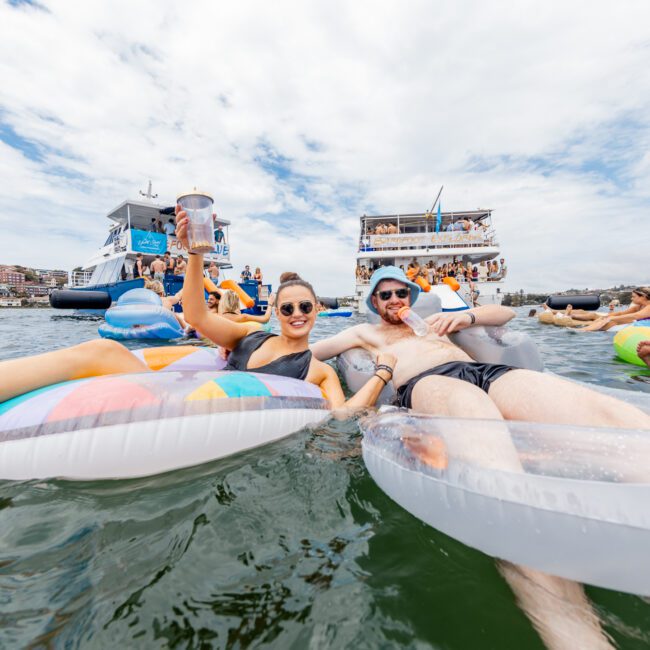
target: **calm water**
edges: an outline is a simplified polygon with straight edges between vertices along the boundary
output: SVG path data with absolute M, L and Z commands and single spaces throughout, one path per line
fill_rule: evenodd
M 302 431 L 284 441 L 203 466 L 142 480 L 89 482 L 35 481 L 0 483 L 0 647 L 238 648 L 243 647 L 308 648 L 542 648 L 541 642 L 496 569 L 494 561 L 421 523 L 388 499 L 374 484 L 360 459 L 360 438 L 355 420 L 330 422 L 316 431 Z M 539 344 L 548 368 L 564 376 L 614 387 L 650 392 L 650 373 L 619 362 L 613 358 L 610 334 L 579 335 L 520 317 L 512 327 L 529 331 Z M 0 310 L 0 359 L 48 350 L 94 338 L 98 322 L 60 317 L 52 310 Z M 609 633 L 620 648 L 647 648 L 650 644 L 650 600 L 600 589 L 586 589 Z M 350 319 L 319 319 L 315 335 L 322 338 L 351 323 Z

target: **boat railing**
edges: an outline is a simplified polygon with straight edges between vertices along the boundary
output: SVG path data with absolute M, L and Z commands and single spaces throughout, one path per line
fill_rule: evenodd
M 92 271 L 74 271 L 69 274 L 69 288 L 82 288 L 88 286 L 89 283 L 92 276 Z
M 369 235 L 361 237 L 359 243 L 359 252 L 390 250 L 477 248 L 489 246 L 499 246 L 493 229 L 486 232 L 473 231 L 469 232 L 425 232 L 408 234 L 404 233 L 387 235 Z

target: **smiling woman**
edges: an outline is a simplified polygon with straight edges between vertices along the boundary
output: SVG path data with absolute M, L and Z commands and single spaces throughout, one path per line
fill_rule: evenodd
M 302 380 L 319 386 L 335 409 L 342 407 L 361 407 L 373 405 L 385 385 L 390 381 L 395 360 L 391 354 L 380 354 L 377 360 L 378 366 L 382 366 L 354 396 L 346 401 L 337 374 L 331 366 L 314 358 L 309 347 L 309 336 L 316 320 L 316 296 L 311 284 L 299 278 L 288 280 L 280 285 L 277 292 L 275 313 L 279 321 L 280 335 L 263 332 L 253 332 L 243 323 L 235 322 L 207 310 L 203 295 L 203 262 L 201 254 L 190 255 L 184 286 L 184 313 L 187 321 L 218 345 L 231 351 L 226 370 L 249 371 L 279 375 Z M 177 236 L 182 243 L 186 243 L 189 220 L 184 211 L 177 211 Z

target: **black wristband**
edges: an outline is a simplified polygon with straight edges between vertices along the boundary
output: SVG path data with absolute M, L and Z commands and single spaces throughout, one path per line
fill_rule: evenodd
M 467 313 L 469 314 L 471 320 L 470 325 L 471 326 L 475 324 L 476 322 L 476 317 L 474 313 L 468 311 Z
M 384 384 L 384 386 L 386 386 L 388 382 L 383 378 L 379 375 L 375 373 L 374 376 L 375 377 L 379 378 Z
M 393 372 L 393 368 L 387 365 L 383 364 L 380 364 L 375 366 L 375 370 L 384 370 L 390 373 L 390 374 L 392 378 Z

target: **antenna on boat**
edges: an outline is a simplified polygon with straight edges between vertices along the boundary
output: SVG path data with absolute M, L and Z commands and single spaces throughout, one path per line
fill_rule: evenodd
M 146 193 L 139 191 L 139 194 L 150 200 L 158 197 L 158 194 L 152 194 L 152 182 L 150 179 L 148 183 L 148 188 Z
M 441 187 L 430 211 L 425 214 L 428 214 L 433 215 L 435 209 L 444 187 L 444 185 L 441 186 Z

